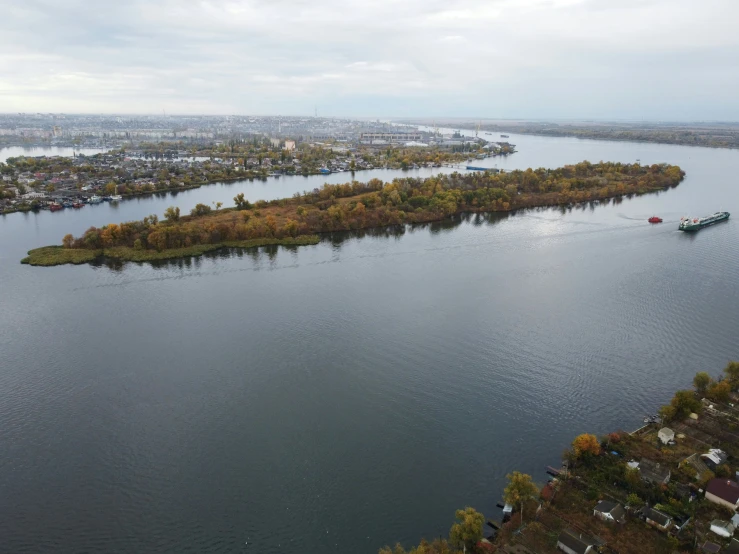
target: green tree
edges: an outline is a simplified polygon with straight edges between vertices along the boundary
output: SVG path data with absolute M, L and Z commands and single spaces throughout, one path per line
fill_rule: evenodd
M 733 389 L 739 386 L 739 362 L 735 361 L 730 361 L 724 370 L 725 374 Z
M 209 214 L 212 210 L 210 206 L 200 203 L 199 203 L 191 210 L 190 215 L 193 216 L 201 216 Z
M 635 507 L 643 504 L 643 502 L 640 497 L 636 494 L 634 493 L 630 493 L 627 497 L 627 498 L 626 502 L 628 506 Z
M 708 373 L 704 372 L 700 372 L 695 375 L 693 380 L 693 384 L 697 392 L 704 394 L 711 382 L 711 378 Z
M 171 222 L 175 222 L 179 221 L 180 215 L 180 211 L 179 207 L 170 206 L 166 209 L 164 213 L 164 217 L 167 221 Z
M 250 209 L 251 205 L 248 200 L 246 200 L 243 193 L 238 193 L 234 198 L 234 200 L 237 210 L 243 210 Z
M 669 405 L 661 407 L 659 411 L 661 418 L 666 422 L 676 419 L 683 419 L 693 412 L 698 413 L 701 409 L 701 403 L 696 397 L 692 390 L 681 390 L 676 392 Z
M 457 510 L 455 514 L 457 521 L 450 529 L 449 538 L 453 546 L 463 546 L 468 550 L 472 551 L 477 543 L 482 539 L 483 535 L 484 516 L 469 506 L 462 510 Z
M 525 501 L 536 497 L 539 492 L 530 475 L 515 471 L 507 475 L 508 485 L 504 490 L 503 497 L 505 502 L 512 505 L 520 505 L 521 511 L 521 520 L 523 524 L 523 510 Z

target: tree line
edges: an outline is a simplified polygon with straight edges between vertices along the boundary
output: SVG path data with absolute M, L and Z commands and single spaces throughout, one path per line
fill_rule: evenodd
M 234 197 L 234 208 L 221 210 L 202 205 L 194 209 L 189 216 L 181 216 L 178 208 L 168 208 L 163 221 L 152 215 L 139 221 L 90 228 L 81 237 L 65 236 L 64 247 L 95 249 L 117 247 L 159 250 L 264 238 L 280 238 L 328 232 L 432 221 L 463 212 L 506 211 L 533 206 L 552 205 L 661 190 L 677 185 L 685 174 L 676 166 L 581 162 L 583 163 L 551 170 L 541 169 L 494 174 L 486 172 L 456 173 L 426 178 L 402 178 L 386 183 L 378 179 L 331 185 L 297 194 L 292 198 L 252 204 L 241 195 Z

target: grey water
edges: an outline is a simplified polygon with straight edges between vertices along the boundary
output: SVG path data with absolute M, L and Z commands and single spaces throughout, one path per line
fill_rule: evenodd
M 11 147 L 0 147 L 0 162 L 5 162 L 8 158 L 22 156 L 31 157 L 50 156 L 71 156 L 81 154 L 88 155 L 92 155 L 104 152 L 107 149 L 99 148 L 73 147 L 47 146 L 13 146 Z
M 227 206 L 239 191 L 252 200 L 277 198 L 352 177 L 348 174 L 215 184 L 190 191 L 57 212 L 13 214 L 0 218 L 0 548 L 8 552 L 145 552 L 372 553 L 385 544 L 447 534 L 456 508 L 472 505 L 494 518 L 507 472 L 520 469 L 545 482 L 544 466 L 555 463 L 576 433 L 633 429 L 701 369 L 716 375 L 730 358 L 739 358 L 738 227 L 734 219 L 690 235 L 676 231 L 680 216 L 727 210 L 739 216 L 739 192 L 735 177 L 739 151 L 510 135 L 518 154 L 484 161 L 503 168 L 550 167 L 587 160 L 678 164 L 688 173 L 684 182 L 668 192 L 568 210 L 552 209 L 468 217 L 412 228 L 332 235 L 316 246 L 228 252 L 168 263 L 31 268 L 17 263 L 26 251 L 96 225 L 139 218 L 177 204 L 185 212 L 199 202 L 223 201 Z M 355 174 L 358 180 L 432 174 L 439 170 L 378 171 Z M 663 216 L 665 224 L 648 225 L 650 215 Z

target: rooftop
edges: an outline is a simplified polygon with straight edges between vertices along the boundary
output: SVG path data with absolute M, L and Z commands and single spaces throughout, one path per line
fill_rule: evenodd
M 730 503 L 735 504 L 739 501 L 739 484 L 731 480 L 720 478 L 714 478 L 709 483 L 707 487 L 707 492 L 712 494 L 717 497 Z

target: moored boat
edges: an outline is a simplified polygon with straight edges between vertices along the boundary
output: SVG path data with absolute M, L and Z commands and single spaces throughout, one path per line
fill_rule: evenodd
M 684 231 L 696 231 L 722 221 L 728 220 L 730 216 L 730 212 L 717 212 L 709 216 L 697 218 L 685 217 L 681 218 L 679 226 L 679 230 Z
M 58 211 L 63 209 L 63 207 L 61 204 L 54 202 L 56 203 L 51 203 L 49 207 L 51 211 Z
M 648 219 L 648 221 L 651 223 L 659 223 L 663 222 L 663 219 L 657 216 L 653 216 Z
M 74 207 L 72 208 L 78 209 L 84 207 L 85 204 L 81 202 L 74 202 L 72 206 Z
M 103 200 L 100 196 L 96 195 L 92 195 L 88 200 L 88 203 L 93 204 L 97 204 L 102 202 Z

